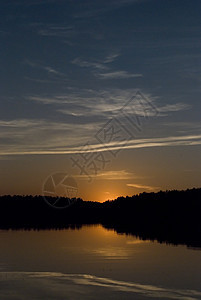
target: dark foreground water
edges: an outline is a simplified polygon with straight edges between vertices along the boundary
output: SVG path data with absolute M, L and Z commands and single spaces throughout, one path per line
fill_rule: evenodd
M 85 226 L 80 229 L 28 231 L 0 231 L 0 299 L 6 300 L 23 299 L 63 299 L 67 300 L 88 299 L 186 299 L 201 299 L 201 251 L 187 248 L 186 246 L 175 246 L 140 240 L 131 236 L 119 235 L 113 231 L 109 231 L 101 226 Z

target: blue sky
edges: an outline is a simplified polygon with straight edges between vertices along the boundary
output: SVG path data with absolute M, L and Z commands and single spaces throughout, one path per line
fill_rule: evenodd
M 26 182 L 26 188 L 21 184 L 16 185 L 14 177 L 11 181 L 13 188 L 9 192 L 9 186 L 3 184 L 1 193 L 38 193 L 45 176 L 52 172 L 67 170 L 75 176 L 79 176 L 79 170 L 71 169 L 71 162 L 68 155 L 75 155 L 88 142 L 94 151 L 106 151 L 105 145 L 96 139 L 96 134 L 112 119 L 117 118 L 131 134 L 129 142 L 124 145 L 118 140 L 109 142 L 107 146 L 124 151 L 118 156 L 110 159 L 112 163 L 98 174 L 106 180 L 111 180 L 111 174 L 116 174 L 113 179 L 122 180 L 122 185 L 130 190 L 123 189 L 117 193 L 129 193 L 158 188 L 184 188 L 198 185 L 197 177 L 199 172 L 201 136 L 200 104 L 201 62 L 201 22 L 200 18 L 201 4 L 198 0 L 128 0 L 104 1 L 32 0 L 28 1 L 16 0 L 1 2 L 0 57 L 1 67 L 0 71 L 1 81 L 0 107 L 1 147 L 0 151 L 2 167 L 1 176 L 6 183 L 11 174 L 20 172 L 20 182 Z M 141 161 L 140 173 L 147 174 L 149 165 L 146 161 L 155 160 L 152 156 L 158 151 L 164 152 L 160 159 L 164 162 L 174 156 L 174 174 L 182 178 L 178 186 L 169 180 L 169 168 L 157 170 L 156 163 L 151 166 L 152 173 L 155 164 L 154 179 L 143 179 L 145 175 L 131 178 L 129 182 L 124 176 L 133 172 L 130 161 L 139 156 L 137 161 Z M 140 129 L 134 135 L 132 126 L 122 113 L 121 109 L 138 91 L 143 98 L 144 108 L 140 104 L 135 102 L 135 111 L 128 109 L 129 118 L 141 118 Z M 186 178 L 178 162 L 178 153 L 184 153 L 183 162 L 184 168 L 192 171 Z M 39 178 L 37 184 L 32 188 L 34 177 L 28 172 L 37 165 L 34 175 Z M 164 181 L 159 183 L 162 171 L 164 175 Z M 144 109 L 149 119 L 144 122 Z M 157 115 L 150 111 L 151 107 L 156 109 Z M 196 163 L 191 160 L 196 159 Z

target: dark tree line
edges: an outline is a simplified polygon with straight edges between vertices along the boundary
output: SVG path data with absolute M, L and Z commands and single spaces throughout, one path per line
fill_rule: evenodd
M 129 197 L 120 197 L 112 201 L 107 201 L 103 203 L 86 201 L 80 199 L 76 199 L 75 203 L 66 208 L 60 209 L 56 209 L 47 204 L 42 196 L 12 196 L 6 195 L 0 197 L 0 229 L 46 229 L 53 228 L 57 229 L 68 228 L 79 228 L 84 224 L 101 224 L 106 228 L 113 229 L 119 233 L 131 234 L 144 239 L 156 240 L 162 242 L 177 244 L 185 244 L 190 247 L 201 247 L 201 189 L 189 189 L 185 191 L 177 191 L 177 190 L 154 193 L 143 193 Z M 66 203 L 67 198 L 60 198 L 61 205 Z M 55 198 L 48 198 L 50 202 L 54 203 Z

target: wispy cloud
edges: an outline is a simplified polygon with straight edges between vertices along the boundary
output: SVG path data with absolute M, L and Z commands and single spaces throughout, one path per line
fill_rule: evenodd
M 191 106 L 183 103 L 167 104 L 163 105 L 163 106 L 156 103 L 156 98 L 148 94 L 143 93 L 144 99 L 138 100 L 135 96 L 137 90 L 133 89 L 123 90 L 119 89 L 101 90 L 82 90 L 76 90 L 62 95 L 48 96 L 32 96 L 28 97 L 29 100 L 38 102 L 42 104 L 51 105 L 56 105 L 57 111 L 63 114 L 68 115 L 81 116 L 85 117 L 92 116 L 90 117 L 104 116 L 110 118 L 115 115 L 119 114 L 119 117 L 121 117 L 121 113 L 120 111 L 125 104 L 124 111 L 130 118 L 134 118 L 136 116 L 143 116 L 145 115 L 151 117 L 155 115 L 157 109 L 157 117 L 164 117 L 173 112 L 177 112 L 189 109 L 191 108 Z M 155 107 L 155 110 L 151 109 L 151 105 Z M 131 102 L 130 99 L 134 99 Z M 130 103 L 127 105 L 128 101 Z
M 45 66 L 47 67 L 43 67 L 44 69 L 45 70 L 50 73 L 52 73 L 58 75 L 65 75 L 63 74 L 60 72 L 59 72 L 51 67 Z
M 93 137 L 94 131 L 94 123 L 88 124 L 79 124 L 56 122 L 51 122 L 47 120 L 25 120 L 0 121 L 0 127 L 1 131 L 0 135 L 1 141 L 1 148 L 0 155 L 12 155 L 35 154 L 69 154 L 88 153 L 123 150 L 130 149 L 137 149 L 155 147 L 184 146 L 201 145 L 201 134 L 193 135 L 174 136 L 145 139 L 136 139 L 128 140 L 127 142 L 115 141 L 108 143 L 102 143 L 96 144 L 95 139 L 92 139 L 93 143 L 89 144 L 86 148 L 79 145 L 84 145 L 89 141 L 89 136 Z M 123 170 L 119 171 L 114 171 L 110 173 L 104 172 L 99 174 L 99 178 L 122 178 L 129 179 L 130 174 L 128 174 Z
M 97 62 L 91 62 L 83 60 L 79 58 L 74 58 L 76 59 L 72 60 L 72 64 L 79 65 L 77 66 L 84 67 L 91 67 L 97 69 L 102 69 L 100 70 L 107 69 L 107 68 L 104 64 Z
M 42 79 L 35 77 L 37 78 L 26 76 L 24 76 L 24 79 L 29 81 L 38 83 L 43 84 L 51 84 L 55 83 L 54 84 L 58 82 L 59 83 L 61 82 L 61 78 L 59 78 L 59 80 L 55 78 L 47 79 Z M 66 80 L 64 79 L 62 80 L 66 81 L 67 79 Z
M 121 55 L 118 53 L 112 53 L 104 58 L 101 62 L 101 60 L 96 60 L 92 61 L 84 60 L 79 57 L 78 57 L 71 61 L 71 63 L 77 65 L 81 67 L 90 68 L 92 68 L 93 74 L 101 79 L 125 79 L 137 77 L 143 77 L 143 75 L 139 73 L 131 73 L 127 71 L 123 70 L 117 70 L 115 71 L 111 70 L 111 67 L 109 68 L 108 64 L 112 63 L 115 59 Z M 103 70 L 107 70 L 107 72 L 103 72 Z
M 58 75 L 59 76 L 63 76 L 61 77 L 65 76 L 65 74 L 61 72 L 50 66 L 46 66 L 41 63 L 28 60 L 29 59 L 27 59 L 23 62 L 27 65 L 33 68 L 35 68 L 43 70 L 49 73 L 50 74 Z
M 53 37 L 57 37 L 70 38 L 76 35 L 77 32 L 75 30 L 72 26 L 58 26 L 51 25 L 47 26 L 45 27 L 47 28 L 39 29 L 38 33 L 42 36 Z
M 164 112 L 174 112 L 184 110 L 191 108 L 191 105 L 183 103 L 177 103 L 173 104 L 166 104 L 165 106 L 158 108 L 159 111 L 163 113 Z
M 184 133 L 190 133 L 200 132 L 201 128 L 201 121 L 195 122 L 183 121 L 176 121 L 166 122 L 165 121 L 160 124 L 165 127 L 166 127 L 171 130 L 174 128 L 174 130 L 181 134 Z
M 95 75 L 101 78 L 102 79 L 121 79 L 128 78 L 139 77 L 143 77 L 143 75 L 141 74 L 130 73 L 126 71 L 114 71 L 114 72 L 98 73 Z
M 141 116 L 145 116 L 145 108 L 146 110 L 146 116 L 154 116 L 153 107 L 151 111 L 151 108 L 146 101 L 142 99 L 140 104 L 137 99 L 130 100 L 130 96 L 134 94 L 135 95 L 136 91 L 132 90 L 128 91 L 119 90 L 97 91 L 89 90 L 91 91 L 81 91 L 77 93 L 71 93 L 64 95 L 60 95 L 52 97 L 42 96 L 31 96 L 27 99 L 47 105 L 55 105 L 58 112 L 67 115 L 81 116 L 86 119 L 90 117 L 95 120 L 99 117 L 110 118 L 115 115 L 119 117 L 119 118 L 123 117 L 121 110 L 124 104 L 128 103 L 128 99 L 131 102 L 124 108 L 124 112 L 133 119 L 136 115 Z M 148 102 L 154 104 L 154 99 L 149 95 L 147 95 Z M 162 113 L 159 115 L 162 116 Z
M 104 63 L 110 63 L 116 60 L 116 58 L 120 56 L 120 53 L 113 53 L 109 55 L 104 59 Z
M 37 154 L 48 153 L 48 152 L 53 153 L 58 150 L 71 149 L 68 147 L 74 147 L 81 143 L 84 144 L 88 138 L 88 136 L 93 132 L 94 126 L 86 123 L 84 127 L 83 124 L 74 124 L 65 122 L 55 122 L 48 120 L 37 120 L 20 119 L 16 120 L 11 120 L 7 121 L 1 120 L 0 123 L 1 155 L 4 151 L 4 155 L 14 153 L 19 155 L 23 153 Z
M 111 115 L 116 111 L 122 109 L 122 104 L 126 102 L 132 96 L 136 93 L 136 90 L 124 90 L 116 89 L 114 90 L 77 90 L 61 95 L 57 95 L 53 97 L 51 96 L 32 96 L 28 97 L 28 100 L 35 101 L 47 105 L 57 105 L 58 111 L 64 114 L 68 114 L 71 113 L 79 115 L 86 115 L 84 116 L 95 115 L 93 116 L 101 115 L 104 113 L 111 113 Z
M 86 152 L 82 145 L 84 145 L 89 141 L 90 146 L 88 152 L 102 152 L 110 150 L 137 149 L 148 147 L 157 147 L 201 145 L 201 136 L 199 131 L 195 134 L 181 135 L 164 137 L 163 130 L 159 133 L 161 137 L 130 139 L 123 142 L 114 139 L 109 143 L 97 143 L 95 135 L 103 125 L 103 121 L 105 122 L 113 117 L 118 117 L 119 121 L 124 122 L 124 116 L 121 109 L 124 100 L 128 102 L 129 96 L 134 95 L 134 90 L 123 90 L 119 89 L 94 91 L 96 90 L 75 90 L 71 89 L 69 94 L 58 95 L 53 97 L 44 96 L 33 96 L 28 98 L 29 100 L 47 105 L 54 105 L 57 114 L 61 113 L 69 116 L 65 122 L 59 121 L 55 122 L 47 119 L 32 119 L 0 120 L 0 136 L 2 143 L 0 155 L 15 154 L 69 154 Z M 181 103 L 157 107 L 160 116 L 164 116 L 173 111 L 177 112 L 181 110 L 187 109 L 187 106 Z M 147 109 L 146 102 L 142 105 L 134 104 L 135 108 L 134 113 L 129 106 L 128 109 L 129 116 L 134 117 L 135 115 L 144 116 L 144 109 L 146 109 L 146 114 L 151 116 L 152 112 Z M 156 101 L 150 95 L 146 95 L 149 102 L 153 104 Z M 106 174 L 100 174 L 101 177 L 106 176 Z M 107 176 L 112 176 L 112 174 L 107 174 Z
M 120 180 L 135 179 L 140 177 L 138 176 L 133 173 L 129 172 L 125 170 L 109 170 L 111 171 L 107 171 L 101 172 L 96 175 L 96 179 L 111 180 Z M 86 178 L 86 175 L 77 175 L 77 177 L 82 178 Z
M 140 184 L 133 183 L 132 183 L 125 184 L 129 187 L 133 187 L 134 188 L 146 190 L 153 191 L 160 189 L 160 187 L 149 186 Z
M 105 70 L 109 69 L 108 64 L 112 63 L 115 59 L 121 55 L 118 53 L 112 53 L 110 54 L 101 60 L 100 59 L 96 59 L 89 61 L 90 60 L 85 60 L 79 57 L 76 58 L 71 61 L 71 63 L 77 65 L 81 67 L 85 67 L 100 70 Z

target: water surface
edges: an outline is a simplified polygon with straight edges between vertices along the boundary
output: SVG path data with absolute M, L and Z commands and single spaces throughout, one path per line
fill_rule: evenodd
M 177 246 L 162 244 L 156 242 L 144 241 L 132 236 L 120 235 L 112 230 L 108 230 L 99 225 L 97 226 L 84 226 L 80 229 L 28 231 L 0 231 L 0 241 L 1 245 L 0 252 L 0 299 L 101 299 L 152 299 L 156 298 L 163 299 L 201 299 L 201 251 L 187 248 L 186 246 Z

